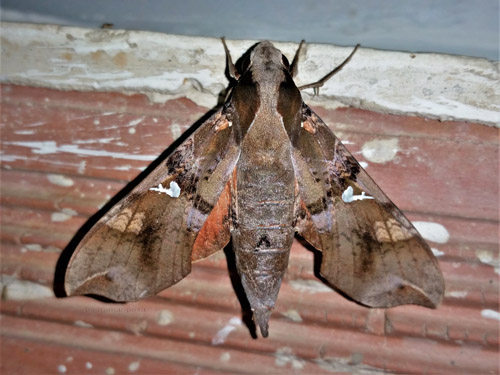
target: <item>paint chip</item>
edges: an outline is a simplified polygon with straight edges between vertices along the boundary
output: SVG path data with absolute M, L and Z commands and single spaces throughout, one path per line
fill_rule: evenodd
M 87 361 L 85 364 L 85 368 L 88 370 L 92 369 L 93 368 L 93 364 L 92 363 Z
M 138 370 L 140 366 L 140 361 L 134 361 L 129 364 L 128 369 L 130 372 L 134 372 Z
M 229 352 L 225 352 L 221 354 L 220 359 L 221 362 L 229 362 L 231 358 L 231 356 Z
M 483 316 L 485 318 L 499 320 L 500 322 L 500 313 L 496 311 L 489 309 L 485 309 L 481 311 L 481 316 Z
M 62 374 L 66 373 L 67 369 L 65 365 L 62 364 L 57 367 L 58 372 Z
M 431 250 L 434 255 L 434 256 L 439 257 L 445 255 L 445 253 L 436 248 L 431 248 Z
M 231 318 L 227 325 L 220 329 L 212 339 L 212 345 L 218 345 L 223 344 L 226 340 L 228 336 L 232 331 L 236 330 L 238 326 L 241 326 L 242 322 L 240 318 L 236 317 L 232 317 L 234 318 Z
M 302 318 L 297 310 L 293 309 L 291 309 L 283 313 L 282 314 L 282 315 L 294 322 L 296 322 L 298 323 L 303 321 Z
M 60 211 L 62 212 L 55 212 L 51 214 L 51 221 L 56 222 L 64 222 L 68 220 L 72 217 L 77 215 L 77 213 L 74 209 L 65 208 Z
M 419 221 L 411 222 L 417 230 L 422 236 L 426 240 L 442 244 L 447 243 L 450 237 L 450 235 L 446 228 L 442 225 L 438 223 L 432 222 Z
M 181 191 L 179 186 L 175 181 L 171 181 L 169 189 L 164 188 L 162 184 L 161 183 L 155 188 L 150 188 L 149 190 L 158 192 L 159 194 L 164 193 L 174 198 L 176 198 L 180 196 Z
M 109 375 L 114 375 L 115 373 L 115 369 L 112 367 L 108 367 L 106 370 L 106 374 Z
M 378 139 L 367 142 L 362 146 L 362 153 L 365 159 L 372 162 L 377 163 L 384 163 L 393 160 L 399 150 L 397 138 L 393 138 L 389 139 Z
M 299 279 L 297 280 L 293 280 L 289 283 L 292 288 L 299 291 L 313 294 L 318 293 L 323 293 L 327 292 L 331 293 L 333 291 L 328 286 L 318 281 L 314 280 L 309 280 Z
M 49 181 L 53 184 L 60 186 L 68 187 L 74 185 L 74 183 L 73 179 L 57 174 L 49 174 L 47 177 Z
M 174 320 L 174 316 L 172 312 L 168 310 L 161 310 L 158 314 L 156 320 L 158 324 L 159 325 L 163 326 L 171 324 Z
M 342 200 L 347 203 L 350 203 L 357 200 L 374 199 L 373 197 L 369 196 L 366 195 L 365 192 L 362 192 L 361 195 L 354 195 L 353 192 L 353 188 L 349 185 L 346 190 L 342 193 Z
M 89 323 L 85 322 L 81 320 L 76 320 L 75 322 L 74 320 L 74 325 L 79 327 L 88 328 L 93 328 L 93 325 Z
M 305 361 L 299 358 L 295 355 L 290 347 L 283 347 L 277 349 L 275 353 L 275 364 L 280 367 L 287 366 L 289 363 L 294 370 L 298 370 L 303 369 L 304 365 L 305 365 Z

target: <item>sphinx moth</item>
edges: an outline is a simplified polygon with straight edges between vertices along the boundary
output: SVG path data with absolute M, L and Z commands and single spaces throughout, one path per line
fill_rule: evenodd
M 176 283 L 190 273 L 192 263 L 224 248 L 232 238 L 237 268 L 255 320 L 264 337 L 268 337 L 268 324 L 288 262 L 292 241 L 296 232 L 322 253 L 321 274 L 327 281 L 358 302 L 370 307 L 388 307 L 404 304 L 417 304 L 435 308 L 442 299 L 444 284 L 437 262 L 428 246 L 405 216 L 386 196 L 318 116 L 302 100 L 300 89 L 318 88 L 349 61 L 352 54 L 338 67 L 318 82 L 298 88 L 294 81 L 301 44 L 291 65 L 284 55 L 268 41 L 255 44 L 239 72 L 232 62 L 230 54 L 223 39 L 229 74 L 236 81 L 223 106 L 205 122 L 135 188 L 96 223 L 77 246 L 66 269 L 65 288 L 67 295 L 95 294 L 119 301 L 132 301 L 152 295 Z

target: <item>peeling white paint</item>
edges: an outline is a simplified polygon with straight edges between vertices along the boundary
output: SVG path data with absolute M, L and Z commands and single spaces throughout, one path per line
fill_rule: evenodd
M 360 166 L 364 169 L 367 169 L 369 165 L 367 162 L 363 161 L 359 161 Z
M 181 191 L 179 186 L 175 181 L 171 181 L 170 183 L 170 187 L 168 189 L 164 188 L 162 184 L 160 183 L 156 188 L 154 187 L 149 189 L 149 190 L 158 192 L 159 194 L 163 193 L 175 198 L 179 197 Z
M 74 320 L 74 325 L 79 327 L 86 328 L 93 328 L 93 325 L 89 323 L 85 322 L 81 320 L 76 320 L 75 322 Z
M 54 293 L 52 289 L 46 286 L 33 282 L 25 280 L 20 280 L 8 275 L 1 275 L 2 298 L 5 300 L 26 300 L 42 298 L 47 298 L 54 297 Z
M 333 290 L 326 285 L 316 280 L 311 280 L 299 279 L 297 280 L 293 280 L 289 283 L 292 288 L 298 291 L 303 292 L 314 294 L 317 293 L 323 293 L 327 292 L 331 293 Z
M 445 255 L 445 253 L 436 248 L 431 248 L 431 250 L 434 255 L 434 256 L 439 257 Z
M 232 317 L 234 318 L 231 318 L 227 325 L 220 329 L 212 339 L 211 343 L 213 344 L 211 345 L 219 345 L 224 343 L 231 332 L 237 329 L 237 327 L 241 326 L 242 322 L 240 318 L 236 317 Z
M 174 320 L 174 315 L 171 311 L 167 310 L 161 310 L 158 314 L 156 320 L 158 324 L 159 325 L 163 326 L 171 324 Z
M 135 372 L 139 369 L 140 365 L 140 361 L 134 361 L 129 364 L 128 369 L 131 372 Z
M 134 135 L 132 134 L 136 134 L 136 129 L 134 128 L 129 128 L 128 131 L 128 133 Z
M 2 28 L 3 47 L 2 82 L 68 89 L 140 92 L 159 102 L 178 97 L 187 97 L 199 105 L 211 108 L 217 103 L 218 95 L 227 82 L 224 75 L 225 57 L 220 41 L 215 38 L 189 37 L 142 31 L 91 30 L 82 28 L 27 24 L 6 23 Z M 484 59 L 429 53 L 416 53 L 412 60 L 407 52 L 380 51 L 361 47 L 347 68 L 335 79 L 329 80 L 310 104 L 336 106 L 340 103 L 382 112 L 412 114 L 433 118 L 475 121 L 498 127 L 499 117 L 498 69 L 495 62 Z M 322 44 L 308 44 L 301 62 L 297 81 L 298 85 L 314 82 L 332 68 L 332 61 L 341 61 L 352 51 L 352 47 L 340 47 Z M 255 41 L 245 40 L 237 41 L 227 40 L 233 59 L 239 58 Z M 91 55 L 98 52 L 114 57 L 118 51 L 126 53 L 127 61 L 126 69 L 113 63 L 109 58 L 97 60 Z M 290 58 L 298 48 L 296 43 L 274 43 Z M 61 57 L 65 52 L 71 55 L 71 61 Z M 304 90 L 305 97 L 312 90 Z
M 78 168 L 77 170 L 78 174 L 84 174 L 86 167 L 86 161 L 84 160 L 79 163 Z
M 289 363 L 294 370 L 302 370 L 305 364 L 305 361 L 296 356 L 293 351 L 290 347 L 281 347 L 276 350 L 275 355 L 275 362 L 276 366 L 281 367 L 286 367 Z
M 74 180 L 68 177 L 62 176 L 64 175 L 54 174 L 49 174 L 48 176 L 47 174 L 47 179 L 53 184 L 55 185 L 67 187 L 75 185 L 74 184 Z
M 353 188 L 349 185 L 346 190 L 342 193 L 342 200 L 347 203 L 350 203 L 357 200 L 374 199 L 373 197 L 369 196 L 366 195 L 364 191 L 359 195 L 354 195 L 353 192 Z
M 179 138 L 181 136 L 182 132 L 180 125 L 176 123 L 174 123 L 170 126 L 170 130 L 172 134 L 173 139 L 175 140 Z
M 108 157 L 120 159 L 138 160 L 145 161 L 151 161 L 157 158 L 157 155 L 138 155 L 116 152 L 111 152 L 99 149 L 88 149 L 80 148 L 76 145 L 68 144 L 57 145 L 56 141 L 31 141 L 27 142 L 3 142 L 6 144 L 30 148 L 32 153 L 45 155 L 46 154 L 54 154 L 62 152 L 72 154 L 93 156 Z M 12 160 L 3 160 L 6 161 L 14 161 Z M 8 158 L 8 155 L 3 156 Z
M 399 150 L 398 142 L 398 138 L 393 138 L 389 139 L 378 139 L 367 142 L 362 146 L 362 153 L 363 157 L 369 161 L 376 163 L 383 163 L 388 162 L 393 160 Z
M 231 356 L 229 352 L 225 352 L 221 354 L 220 359 L 221 362 L 229 362 L 231 358 Z
M 498 320 L 500 321 L 500 313 L 494 310 L 488 309 L 483 309 L 481 312 L 481 316 L 485 318 L 491 319 Z
M 422 236 L 426 240 L 442 244 L 447 243 L 450 237 L 450 235 L 446 228 L 441 224 L 433 222 L 418 221 L 411 222 L 417 230 Z
M 495 273 L 500 274 L 500 259 L 498 256 L 495 260 L 495 258 L 492 252 L 487 250 L 476 250 L 476 255 L 480 262 L 491 266 L 494 268 Z
M 282 314 L 282 315 L 294 322 L 298 322 L 297 323 L 304 321 L 303 320 L 298 311 L 294 309 L 290 309 L 283 313 Z
M 446 291 L 445 294 L 447 296 L 455 298 L 464 298 L 467 296 L 468 292 L 466 291 Z
M 55 212 L 51 214 L 51 221 L 56 222 L 63 222 L 68 220 L 72 217 L 77 215 L 78 213 L 74 210 L 69 208 L 65 208 L 60 211 L 62 212 Z

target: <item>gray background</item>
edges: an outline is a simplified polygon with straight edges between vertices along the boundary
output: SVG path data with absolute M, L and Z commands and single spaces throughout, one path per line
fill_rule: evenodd
M 151 0 L 95 0 L 79 1 L 57 0 L 1 0 L 1 20 L 8 21 L 47 23 L 96 28 L 105 23 L 113 23 L 115 29 L 147 30 L 175 34 L 219 37 L 224 36 L 231 39 L 266 39 L 297 42 L 303 39 L 313 42 L 352 46 L 357 43 L 374 48 L 418 52 L 437 52 L 482 57 L 492 60 L 499 60 L 499 0 L 422 0 L 418 1 L 402 0 L 315 1 L 309 0 L 266 1 L 190 0 L 171 1 Z

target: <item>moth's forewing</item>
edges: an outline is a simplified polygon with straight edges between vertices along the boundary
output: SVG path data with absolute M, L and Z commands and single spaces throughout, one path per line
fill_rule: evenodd
M 225 114 L 219 111 L 208 120 L 162 163 L 149 174 L 133 191 L 119 202 L 95 224 L 75 249 L 66 271 L 65 288 L 68 295 L 81 294 L 91 294 L 100 295 L 116 301 L 130 301 L 152 295 L 176 283 L 190 272 L 192 257 L 200 259 L 225 246 L 229 240 L 228 212 L 230 199 L 219 199 L 225 188 L 239 156 L 239 152 Z M 214 206 L 218 208 L 208 221 L 209 228 L 202 229 Z M 196 236 L 201 231 L 204 237 L 195 245 Z M 227 197 L 227 190 L 223 196 Z
M 298 233 L 323 253 L 320 273 L 325 279 L 354 299 L 366 305 L 376 307 L 388 307 L 404 304 L 417 304 L 435 308 L 442 299 L 444 287 L 443 279 L 437 262 L 429 247 L 406 217 L 387 197 L 317 115 L 305 106 L 301 139 L 294 144 L 294 156 L 301 201 L 297 225 Z

